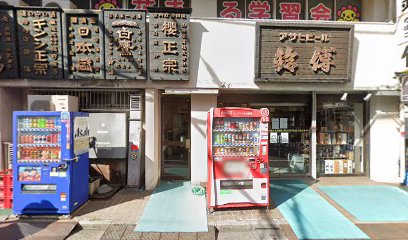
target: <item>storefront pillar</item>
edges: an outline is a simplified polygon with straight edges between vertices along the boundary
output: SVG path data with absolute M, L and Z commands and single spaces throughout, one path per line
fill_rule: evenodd
M 207 117 L 207 113 L 210 109 L 217 106 L 217 95 L 209 94 L 191 94 L 191 181 L 193 185 L 197 185 L 204 182 L 207 182 Z
M 407 170 L 406 159 L 406 138 L 407 134 L 406 129 L 406 124 L 407 124 L 405 120 L 407 115 L 406 113 L 408 112 L 408 108 L 405 103 L 400 103 L 400 113 L 399 115 L 401 124 L 400 125 L 400 134 L 401 132 L 400 139 L 400 163 L 401 165 L 400 170 L 400 174 L 399 179 L 400 177 L 400 183 L 406 183 Z
M 311 131 L 311 146 L 310 144 L 311 150 L 311 170 L 310 168 L 311 177 L 315 179 L 317 178 L 317 161 L 316 152 L 317 136 L 316 132 L 317 122 L 317 113 L 316 115 L 317 107 L 317 101 L 316 92 L 312 92 L 312 112 Z
M 160 161 L 161 163 L 160 138 L 161 127 L 160 120 L 160 91 L 156 89 L 145 89 L 145 122 L 144 126 L 145 134 L 145 182 L 146 190 L 153 190 L 156 186 L 160 178 Z
M 378 182 L 399 183 L 400 181 L 400 172 L 403 167 L 400 158 L 400 141 L 401 135 L 400 130 L 401 124 L 400 119 L 399 98 L 395 96 L 373 96 L 370 100 L 370 157 L 370 179 Z

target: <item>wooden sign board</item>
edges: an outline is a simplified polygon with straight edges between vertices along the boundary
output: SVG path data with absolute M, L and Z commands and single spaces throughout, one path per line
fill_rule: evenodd
M 58 8 L 32 8 L 23 8 L 17 8 L 17 30 L 19 42 L 19 56 L 21 67 L 21 77 L 29 79 L 63 79 L 63 59 L 61 21 L 62 10 Z
M 18 78 L 18 62 L 16 50 L 16 46 L 15 21 L 15 12 L 13 8 L 7 7 L 0 7 L 0 43 L 1 41 L 0 48 L 0 79 L 9 79 Z
M 147 64 L 146 55 L 146 11 L 128 10 L 104 10 L 103 13 L 104 17 L 105 35 L 105 55 L 106 79 L 125 79 L 146 80 L 147 78 L 146 68 Z
M 191 9 L 159 9 L 149 8 L 149 35 L 150 69 L 150 79 L 155 80 L 189 80 L 190 66 L 189 60 L 190 58 L 190 28 L 189 24 L 191 12 Z
M 294 24 L 288 23 L 257 23 L 257 36 L 255 81 L 278 82 L 350 82 L 351 78 L 354 29 L 354 25 L 331 25 L 299 23 Z
M 99 10 L 72 10 L 64 14 L 64 29 L 66 33 L 64 42 L 66 51 L 65 63 L 66 67 L 66 77 L 70 79 L 104 79 L 104 54 L 103 35 L 104 31 L 102 15 Z

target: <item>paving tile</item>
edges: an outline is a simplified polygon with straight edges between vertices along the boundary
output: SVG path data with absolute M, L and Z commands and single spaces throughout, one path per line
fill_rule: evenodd
M 179 236 L 179 240 L 196 240 L 197 238 L 197 233 L 180 233 Z
M 208 232 L 198 232 L 197 235 L 197 240 L 215 240 L 216 238 L 216 228 L 214 227 L 210 227 L 210 225 L 208 228 Z
M 161 236 L 160 240 L 176 240 L 178 239 L 178 235 L 180 234 L 176 233 L 162 233 Z
M 110 225 L 106 230 L 102 238 L 104 240 L 120 240 L 122 237 L 127 227 L 127 225 L 121 225 L 123 224 L 118 225 L 117 224 L 113 225 Z
M 122 236 L 121 240 L 141 240 L 142 238 L 142 233 L 140 232 L 135 232 L 134 230 L 136 226 L 137 225 L 128 225 L 125 231 Z
M 161 234 L 162 233 L 143 233 L 142 236 L 142 240 L 160 240 Z
M 75 231 L 69 235 L 66 239 L 67 240 L 85 240 L 83 239 L 90 240 L 100 240 L 104 234 L 105 232 L 105 230 L 99 230 L 101 229 L 96 230 L 90 229 L 82 229 L 78 231 Z
M 220 231 L 217 236 L 217 240 L 258 240 L 262 240 L 255 231 Z

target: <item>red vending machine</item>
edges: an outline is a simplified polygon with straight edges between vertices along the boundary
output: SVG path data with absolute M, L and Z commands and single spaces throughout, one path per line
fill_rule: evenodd
M 207 194 L 208 208 L 227 208 L 240 207 L 269 206 L 269 175 L 268 152 L 268 132 L 269 110 L 264 108 L 260 110 L 245 108 L 212 108 L 208 114 L 207 129 L 208 153 L 208 171 Z

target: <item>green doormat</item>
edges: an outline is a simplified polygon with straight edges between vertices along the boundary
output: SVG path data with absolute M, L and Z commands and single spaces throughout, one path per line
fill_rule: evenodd
M 206 200 L 205 196 L 194 196 L 190 182 L 180 181 L 162 181 L 152 194 L 143 213 L 136 226 L 135 231 L 139 232 L 208 232 L 206 206 Z

